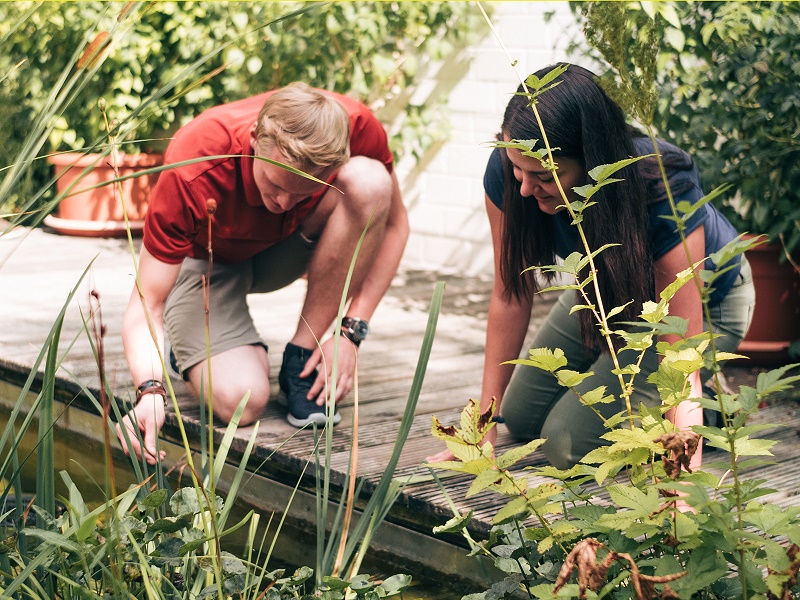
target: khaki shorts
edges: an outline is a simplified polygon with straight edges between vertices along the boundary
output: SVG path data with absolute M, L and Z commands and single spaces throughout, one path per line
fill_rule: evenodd
M 285 287 L 305 274 L 316 245 L 316 241 L 309 241 L 297 230 L 287 238 L 242 263 L 230 264 L 214 263 L 210 280 L 209 323 L 210 355 L 215 355 L 237 347 L 248 345 L 264 345 L 254 325 L 246 300 L 247 294 L 270 292 Z M 178 279 L 166 302 L 164 318 L 165 331 L 184 379 L 189 369 L 207 358 L 202 276 L 208 273 L 208 261 L 188 258 L 183 261 Z

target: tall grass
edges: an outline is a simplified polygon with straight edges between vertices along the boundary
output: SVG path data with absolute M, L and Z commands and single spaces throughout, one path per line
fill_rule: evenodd
M 202 410 L 201 452 L 197 458 L 180 417 L 180 408 L 170 382 L 166 380 L 180 431 L 184 460 L 193 483 L 173 493 L 161 463 L 152 471 L 145 461 L 130 460 L 139 484 L 119 493 L 116 489 L 111 441 L 114 421 L 120 421 L 126 409 L 114 395 L 104 368 L 104 327 L 97 294 L 82 324 L 97 362 L 100 377 L 99 394 L 79 380 L 78 385 L 104 419 L 105 499 L 92 511 L 68 474 L 61 474 L 68 491 L 65 515 L 57 515 L 53 434 L 58 423 L 54 395 L 63 358 L 60 342 L 67 309 L 91 264 L 66 299 L 10 415 L 9 423 L 0 436 L 0 475 L 11 483 L 0 492 L 0 506 L 12 492 L 15 496 L 14 525 L 20 539 L 13 549 L 0 553 L 3 597 L 66 598 L 78 593 L 94 599 L 109 594 L 119 598 L 262 597 L 266 588 L 273 587 L 290 596 L 305 588 L 305 570 L 290 577 L 268 570 L 275 538 L 263 555 L 266 539 L 256 540 L 260 517 L 251 513 L 233 525 L 227 524 L 238 493 L 246 483 L 259 426 L 255 424 L 228 484 L 227 499 L 217 496 L 217 485 L 223 476 L 247 397 L 243 398 L 217 445 L 210 415 Z M 318 549 L 315 590 L 331 585 L 332 574 L 338 583 L 357 576 L 368 546 L 402 487 L 392 478 L 414 414 L 432 344 L 443 293 L 443 283 L 435 287 L 426 333 L 397 439 L 387 468 L 356 524 L 350 527 L 360 489 L 357 485 L 357 436 L 351 449 L 353 459 L 332 531 L 326 531 L 328 505 L 332 497 L 330 461 L 323 465 L 318 443 L 312 456 L 318 483 Z M 40 154 L 60 113 L 81 96 L 103 59 L 147 7 L 140 3 L 129 3 L 106 31 L 87 31 L 82 45 L 72 52 L 70 61 L 48 96 L 15 161 L 6 170 L 0 189 L 0 211 L 33 162 L 44 158 Z M 236 40 L 232 40 L 216 48 L 177 75 L 117 124 L 115 137 L 99 137 L 84 150 L 115 162 L 117 137 L 135 129 L 138 120 L 157 105 L 167 104 L 193 87 L 191 83 L 175 93 L 206 62 Z M 22 518 L 27 509 L 19 473 L 31 457 L 20 457 L 17 448 L 37 418 L 38 424 L 35 502 L 36 527 L 26 527 Z M 247 558 L 232 557 L 222 549 L 221 540 L 231 532 L 247 526 Z M 351 261 L 337 321 L 341 321 L 358 251 L 367 232 L 365 228 Z M 28 223 L 37 224 L 65 197 L 75 192 L 74 185 L 58 195 Z M 329 405 L 322 455 L 331 457 L 333 405 Z M 25 401 L 43 364 L 42 389 L 26 413 Z M 56 181 L 58 174 L 30 197 L 22 212 L 34 207 Z M 337 324 L 331 397 L 335 397 L 339 328 Z M 181 165 L 169 165 L 137 174 L 141 176 Z M 134 266 L 136 255 L 130 230 L 128 238 Z M 316 8 L 311 4 L 278 20 Z M 124 176 L 109 182 L 118 190 Z M 211 381 L 203 392 L 212 397 Z

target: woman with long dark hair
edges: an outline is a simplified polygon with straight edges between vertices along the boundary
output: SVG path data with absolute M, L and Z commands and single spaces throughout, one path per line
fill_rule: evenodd
M 488 316 L 481 408 L 486 411 L 493 397 L 502 404 L 501 413 L 512 435 L 523 440 L 547 438 L 542 450 L 553 465 L 567 469 L 603 443 L 604 424 L 593 410 L 581 404 L 576 393 L 559 385 L 553 375 L 534 367 L 501 364 L 518 357 L 528 328 L 534 296 L 543 285 L 533 271 L 522 273 L 528 267 L 552 264 L 576 251 L 586 254 L 552 175 L 539 160 L 512 148 L 497 148 L 491 155 L 484 178 L 487 212 L 491 228 L 495 262 L 495 277 Z M 672 213 L 655 158 L 645 158 L 616 173 L 623 181 L 603 186 L 591 199 L 597 202 L 583 213 L 583 227 L 592 251 L 606 244 L 619 244 L 600 253 L 596 259 L 600 295 L 606 309 L 627 305 L 612 322 L 636 321 L 644 302 L 655 298 L 685 268 L 714 252 L 738 235 L 732 226 L 711 204 L 705 205 L 687 220 L 685 233 L 692 260 L 687 257 L 674 221 L 662 218 Z M 554 156 L 559 180 L 569 201 L 582 200 L 572 189 L 590 182 L 587 173 L 594 167 L 652 153 L 651 141 L 626 123 L 622 110 L 605 94 L 590 71 L 570 64 L 556 86 L 539 96 L 537 107 Z M 567 369 L 596 373 L 577 386 L 580 394 L 604 384 L 618 402 L 594 405 L 606 418 L 624 409 L 611 355 L 590 310 L 571 311 L 573 306 L 587 304 L 573 289 L 562 293 L 533 340 L 533 347 L 562 348 L 568 360 Z M 755 299 L 749 267 L 742 256 L 715 281 L 709 303 L 714 331 L 725 335 L 716 341 L 718 350 L 735 351 L 749 326 Z M 659 139 L 659 147 L 675 201 L 696 201 L 703 196 L 698 172 L 689 154 Z M 514 95 L 506 108 L 500 136 L 505 142 L 543 138 L 526 95 Z M 704 331 L 701 296 L 691 281 L 672 298 L 669 313 L 688 320 L 687 337 Z M 648 350 L 635 381 L 632 405 L 656 406 L 661 400 L 654 385 L 646 383 L 647 376 L 658 368 L 658 357 L 653 347 Z M 686 401 L 667 415 L 677 426 L 684 429 L 703 422 L 699 404 Z M 701 374 L 690 375 L 693 398 L 701 397 Z M 618 355 L 622 365 L 637 359 L 631 351 Z M 550 66 L 535 73 L 540 78 L 552 70 Z M 703 268 L 721 269 L 708 260 Z M 494 443 L 497 428 L 493 428 L 488 441 Z M 446 451 L 430 460 L 447 459 Z M 594 302 L 592 285 L 587 288 Z

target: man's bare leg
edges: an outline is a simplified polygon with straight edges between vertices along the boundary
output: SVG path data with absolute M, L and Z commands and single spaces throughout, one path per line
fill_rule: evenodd
M 211 357 L 213 396 L 213 412 L 216 417 L 227 423 L 232 418 L 239 403 L 246 393 L 250 395 L 239 424 L 246 425 L 252 423 L 262 415 L 270 396 L 269 371 L 268 355 L 263 346 L 255 345 L 248 345 L 231 349 Z M 204 394 L 204 398 L 208 398 L 209 383 L 208 378 L 208 361 L 203 361 L 190 369 L 187 385 L 197 398 L 200 398 L 201 384 Z
M 344 194 L 332 188 L 326 193 L 321 203 L 301 226 L 301 230 L 306 237 L 319 240 L 308 270 L 308 289 L 296 332 L 291 342 L 301 347 L 314 349 L 326 333 L 337 314 L 348 270 L 359 239 L 369 221 L 369 228 L 360 249 L 348 296 L 352 297 L 359 289 L 381 243 L 392 196 L 392 179 L 382 163 L 365 157 L 353 157 L 342 169 L 333 184 Z

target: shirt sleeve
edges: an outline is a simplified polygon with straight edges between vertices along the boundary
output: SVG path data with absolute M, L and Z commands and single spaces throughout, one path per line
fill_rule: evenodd
M 682 241 L 677 228 L 677 224 L 673 219 L 672 211 L 668 199 L 664 199 L 649 206 L 651 250 L 654 260 L 658 260 Z M 684 188 L 683 192 L 673 198 L 676 205 L 683 201 L 693 203 L 703 197 L 698 171 L 695 166 L 692 170 L 667 174 L 670 186 L 676 189 Z M 709 219 L 709 208 L 707 204 L 698 209 L 686 222 L 684 234 L 688 235 Z
M 162 171 L 151 195 L 145 219 L 143 244 L 154 257 L 163 262 L 171 264 L 177 264 L 190 255 L 193 241 L 197 235 L 199 227 L 205 217 L 200 212 L 189 184 L 179 173 L 179 168 Z
M 384 127 L 366 106 L 361 105 L 357 113 L 351 116 L 351 123 L 350 146 L 351 156 L 363 156 L 377 160 L 383 163 L 389 173 L 393 172 L 394 163 L 393 156 L 388 144 L 388 138 Z
M 484 189 L 491 202 L 501 209 L 504 187 L 503 169 L 502 160 L 499 148 L 495 148 L 490 156 L 484 175 Z

